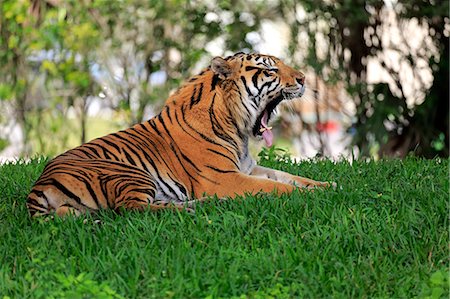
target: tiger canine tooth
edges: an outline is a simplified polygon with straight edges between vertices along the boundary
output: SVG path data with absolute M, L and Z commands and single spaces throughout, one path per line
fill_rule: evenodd
M 261 133 L 267 130 L 271 130 L 273 128 L 271 127 L 263 127 L 265 128 L 260 128 L 260 130 L 259 130 Z

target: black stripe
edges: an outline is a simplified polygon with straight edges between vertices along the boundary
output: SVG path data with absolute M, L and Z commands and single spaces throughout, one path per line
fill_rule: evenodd
M 175 184 L 184 195 L 187 196 L 187 191 L 184 186 L 179 183 L 176 181 L 174 181 Z
M 206 149 L 209 151 L 216 154 L 221 156 L 227 159 L 233 163 L 238 169 L 239 167 L 236 162 L 235 160 L 228 156 L 218 151 L 211 149 Z
M 54 186 L 66 196 L 74 200 L 79 204 L 87 208 L 90 208 L 84 204 L 81 199 L 72 192 L 69 190 L 61 183 L 55 179 L 54 178 L 50 178 L 47 183 L 41 183 L 44 185 L 52 185 Z
M 212 125 L 212 129 L 215 135 L 216 135 L 221 139 L 230 144 L 237 150 L 238 149 L 238 145 L 236 141 L 229 135 L 225 134 L 222 126 L 219 125 L 219 121 L 217 120 L 216 115 L 214 111 L 215 95 L 212 100 L 212 102 L 209 109 L 210 121 Z
M 175 141 L 170 134 L 169 130 L 168 129 L 165 125 L 163 120 L 160 118 L 157 120 L 160 120 L 169 137 L 172 139 L 173 143 L 169 144 L 169 146 L 171 146 L 173 152 L 183 168 L 190 178 L 191 178 L 197 182 L 199 181 L 193 177 L 185 168 L 177 153 L 177 150 L 181 155 L 183 159 L 184 159 L 194 167 L 197 172 L 197 175 L 203 178 L 204 179 L 216 184 L 218 184 L 205 176 L 201 174 L 201 170 L 185 155 L 183 153 L 177 144 L 177 149 L 175 149 L 174 144 L 176 145 Z M 207 137 L 196 131 L 188 124 L 184 118 L 186 116 L 182 113 L 183 119 L 188 126 L 202 137 Z M 175 112 L 175 116 L 178 123 L 179 122 L 178 117 L 176 113 Z M 199 140 L 193 136 L 186 131 L 187 133 L 195 139 Z M 220 145 L 211 140 L 208 142 L 214 143 L 218 145 Z M 167 168 L 170 169 L 170 167 L 166 164 Z M 165 159 L 163 159 L 163 162 L 166 163 Z M 182 127 L 180 123 L 179 123 L 180 127 Z M 166 186 L 172 190 L 169 186 Z M 158 177 L 159 179 L 159 174 Z
M 201 172 L 201 170 L 192 162 L 193 161 L 189 159 L 184 153 L 180 151 L 180 153 L 183 159 L 189 163 L 196 171 Z
M 170 113 L 170 109 L 169 106 L 166 105 L 165 107 L 165 111 L 168 118 L 171 124 L 172 123 L 173 123 Z
M 181 155 L 183 159 L 189 163 L 196 171 L 196 175 L 204 179 L 213 183 L 217 183 L 205 176 L 201 174 L 201 170 L 193 163 L 177 146 L 178 151 Z M 180 158 L 178 154 L 176 149 L 173 147 L 172 148 L 175 155 L 175 156 L 183 169 L 190 179 L 190 183 L 192 188 L 192 180 L 196 181 L 198 184 L 199 182 L 186 168 Z M 193 190 L 193 188 L 190 189 Z
M 259 90 L 261 92 L 264 88 L 265 87 L 267 86 L 269 88 L 267 88 L 269 92 L 269 90 L 271 85 L 277 82 L 273 80 L 269 80 L 271 81 L 268 81 L 263 84 L 262 85 Z
M 195 132 L 203 139 L 208 142 L 218 146 L 222 147 L 224 146 L 220 144 L 215 141 L 209 137 L 200 132 L 199 132 L 187 122 L 184 110 L 182 110 L 182 118 L 184 122 L 189 128 Z M 184 105 L 182 109 L 185 109 L 184 107 Z
M 154 117 L 152 120 L 151 118 L 148 122 L 153 130 L 154 130 L 157 135 L 161 135 L 161 133 L 157 127 L 155 121 Z
M 105 177 L 100 177 L 98 178 L 100 187 L 102 194 L 106 201 L 107 205 L 108 208 L 111 209 L 114 207 L 115 198 L 109 198 L 108 195 L 108 191 L 111 191 L 107 189 L 108 186 L 105 181 L 105 184 L 104 182 Z M 108 176 L 107 178 L 108 180 L 113 179 Z M 112 203 L 110 201 L 111 199 Z
M 115 143 L 111 141 L 106 137 L 104 138 L 102 138 L 101 141 L 102 141 L 108 145 L 114 148 L 115 150 L 116 148 L 116 151 L 120 153 L 120 147 Z M 105 150 L 106 150 L 108 149 L 102 148 Z M 111 153 L 112 154 L 110 150 L 109 153 Z M 100 146 L 101 148 L 101 145 L 97 145 Z
M 216 87 L 217 83 L 218 85 L 219 80 L 219 76 L 216 74 L 214 74 L 212 78 L 211 87 L 211 91 L 213 91 Z
M 174 140 L 171 134 L 169 129 L 167 127 L 165 123 L 163 117 L 162 119 L 161 115 L 159 115 L 158 119 L 162 125 L 165 131 L 169 137 L 173 140 Z
M 187 80 L 189 81 L 186 82 L 192 82 L 198 79 L 198 75 L 194 76 Z
M 83 154 L 89 158 L 98 158 L 91 153 L 93 152 L 90 152 L 86 151 L 90 149 L 91 148 L 87 148 L 83 146 L 76 148 L 75 151 L 79 151 L 83 153 Z M 68 152 L 67 154 L 69 154 Z
M 191 97 L 190 108 L 191 108 L 195 105 L 199 103 L 203 94 L 203 83 L 200 83 L 200 87 L 196 97 L 194 98 L 196 88 L 194 88 L 194 92 Z
M 32 194 L 36 194 L 37 196 L 42 198 L 46 200 L 46 201 L 48 205 L 48 199 L 46 195 L 45 195 L 43 191 L 38 190 L 34 190 L 34 189 L 29 193 Z
M 258 87 L 258 78 L 261 73 L 261 70 L 258 70 L 252 77 L 252 82 L 255 88 L 259 90 Z
M 168 129 L 165 125 L 161 118 L 161 120 L 164 128 L 171 139 L 173 141 L 169 144 L 173 152 L 187 174 L 193 179 L 198 182 L 185 168 L 178 155 L 177 152 L 179 152 L 185 160 L 189 163 L 196 169 L 197 173 L 197 175 L 209 181 L 210 181 L 208 178 L 201 174 L 200 175 L 201 170 L 188 158 L 183 153 L 171 135 Z M 169 169 L 171 168 L 167 165 L 166 165 Z
M 209 165 L 204 165 L 207 167 L 217 172 L 222 173 L 235 173 L 238 171 L 234 170 L 225 170 L 219 169 L 213 166 Z
M 241 76 L 241 79 L 243 83 L 247 93 L 249 96 L 253 96 L 253 95 L 250 90 L 248 86 L 247 87 L 247 82 L 244 76 Z
M 192 109 L 193 103 L 195 101 L 195 97 L 197 89 L 197 85 L 194 85 L 194 89 L 191 95 L 190 100 L 190 106 Z
M 86 143 L 84 147 L 83 145 L 83 149 L 85 148 L 90 150 L 93 154 L 94 153 L 95 156 L 98 157 L 100 156 L 98 152 L 93 146 L 93 145 L 88 143 L 87 145 Z
M 33 205 L 33 206 L 41 208 L 45 210 L 49 209 L 48 208 L 44 206 L 35 199 L 33 198 L 28 197 L 27 202 L 27 204 Z
M 234 127 L 237 128 L 237 133 L 240 139 L 243 140 L 244 140 L 244 134 L 243 134 L 238 126 L 238 124 L 237 124 L 235 119 L 231 118 L 231 122 L 232 122 Z
M 127 130 L 120 133 L 126 134 L 129 138 L 128 139 L 121 136 L 116 136 L 120 139 L 124 140 L 124 142 L 126 142 L 125 146 L 129 148 L 134 147 L 136 147 L 140 152 L 142 154 L 147 158 L 147 162 L 149 162 L 154 159 L 157 158 L 154 152 L 153 153 L 153 149 L 157 149 L 157 147 L 155 143 L 151 140 L 147 138 L 148 139 L 143 139 L 139 136 L 130 133 L 132 132 L 136 133 L 140 135 L 137 131 L 130 130 Z M 153 147 L 146 146 L 145 149 L 141 147 L 146 145 L 146 143 L 150 143 Z M 129 139 L 130 137 L 136 141 L 135 143 L 131 143 Z M 146 168 L 146 163 L 141 164 L 143 165 L 146 171 L 149 171 L 147 167 Z M 150 152 L 153 156 L 153 158 L 149 156 L 147 152 Z M 158 153 L 161 158 L 162 158 L 161 153 Z
M 246 66 L 245 69 L 245 71 L 249 71 L 258 70 L 262 69 L 260 67 L 250 66 Z
M 179 126 L 183 131 L 184 132 L 194 139 L 194 140 L 199 141 L 200 141 L 199 139 L 194 136 L 184 128 L 178 117 L 178 115 L 177 111 L 175 111 L 175 115 L 176 121 Z
M 141 123 L 137 125 L 141 128 L 141 129 L 145 131 L 150 132 L 149 128 L 144 124 L 148 124 L 148 122 L 144 122 L 146 123 Z
M 138 149 L 141 152 L 138 152 L 133 148 L 132 143 L 129 143 L 127 148 L 133 153 L 141 165 L 145 165 L 145 164 L 141 157 L 140 153 L 142 153 L 143 149 L 139 146 L 137 146 L 137 143 L 134 144 Z M 142 141 L 140 138 L 140 134 L 134 128 L 130 128 L 130 130 L 125 132 L 128 136 L 134 140 L 138 141 Z M 139 135 L 137 136 L 131 133 L 135 133 Z M 125 153 L 127 152 L 125 151 L 124 151 Z M 134 164 L 134 165 L 138 166 L 135 164 Z M 135 140 L 138 139 L 140 140 Z M 134 163 L 134 158 L 133 161 Z
M 91 196 L 97 206 L 97 208 L 100 208 L 102 206 L 99 203 L 96 192 L 93 189 L 90 181 L 85 181 L 86 177 L 82 180 Z
M 268 89 L 267 94 L 271 93 L 272 92 L 278 88 L 279 86 L 279 78 L 276 78 L 274 81 L 274 83 L 276 83 L 273 89 Z
M 185 166 L 182 162 L 179 156 L 176 153 L 176 156 L 183 170 L 188 176 L 190 180 L 191 189 L 191 191 L 193 187 L 192 183 L 192 179 L 193 180 L 198 183 L 200 182 L 187 170 Z M 198 169 L 197 171 L 197 175 L 201 176 L 199 177 L 204 177 L 206 180 L 207 178 L 200 174 Z M 180 154 L 183 156 L 184 156 L 182 152 L 180 150 Z M 196 167 L 196 166 L 192 164 L 194 167 L 195 169 Z M 191 163 L 192 163 L 192 161 L 188 161 Z
M 163 183 L 172 195 L 177 195 L 177 194 L 173 188 L 160 177 L 159 178 L 159 182 Z M 169 194 L 167 194 L 161 187 L 161 191 L 165 194 L 169 196 L 171 195 Z M 172 179 L 171 180 L 172 182 L 176 182 Z

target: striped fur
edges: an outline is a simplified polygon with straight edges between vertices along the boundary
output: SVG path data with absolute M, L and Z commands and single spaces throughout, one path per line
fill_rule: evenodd
M 279 193 L 290 192 L 298 186 L 327 186 L 328 183 L 318 182 L 258 166 L 248 152 L 248 138 L 261 139 L 260 126 L 262 115 L 267 112 L 269 116 L 281 100 L 302 96 L 304 88 L 304 75 L 287 66 L 273 56 L 239 53 L 224 59 L 217 57 L 212 60 L 210 67 L 190 79 L 168 99 L 160 114 L 149 120 L 125 130 L 96 139 L 64 153 L 50 161 L 28 196 L 27 205 L 32 216 L 54 213 L 59 215 L 72 214 L 76 215 L 101 209 L 160 209 L 165 208 L 182 209 L 195 199 L 202 200 L 206 194 L 221 197 L 230 197 L 250 193 L 275 191 Z

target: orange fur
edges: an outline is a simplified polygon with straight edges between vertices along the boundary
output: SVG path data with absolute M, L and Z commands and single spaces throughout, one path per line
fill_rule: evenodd
M 136 125 L 131 128 L 96 139 L 68 151 L 53 159 L 46 167 L 29 194 L 27 203 L 31 216 L 55 212 L 59 215 L 73 214 L 78 215 L 88 211 L 110 208 L 142 209 L 147 208 L 156 210 L 162 208 L 181 209 L 192 204 L 195 198 L 203 200 L 205 194 L 229 197 L 250 193 L 275 191 L 279 193 L 290 192 L 299 186 L 327 186 L 328 183 L 317 182 L 278 171 L 258 166 L 248 153 L 248 138 L 261 138 L 258 134 L 262 114 L 265 110 L 270 115 L 274 107 L 282 100 L 302 96 L 305 75 L 287 66 L 277 58 L 267 55 L 239 53 L 226 58 L 214 58 L 210 67 L 192 78 L 168 99 L 160 114 L 146 122 Z

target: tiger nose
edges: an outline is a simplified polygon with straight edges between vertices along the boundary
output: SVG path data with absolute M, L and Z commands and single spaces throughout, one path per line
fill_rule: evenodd
M 305 77 L 300 77 L 302 78 L 297 78 L 295 79 L 298 84 L 304 85 L 305 81 Z

